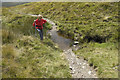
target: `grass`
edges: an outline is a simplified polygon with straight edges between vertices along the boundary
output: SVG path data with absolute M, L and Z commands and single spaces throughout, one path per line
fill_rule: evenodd
M 68 2 L 64 3 L 60 2 L 57 3 L 53 2 L 50 3 L 46 2 L 32 2 L 34 3 L 29 3 L 21 5 L 17 5 L 19 6 L 9 8 L 9 10 L 5 8 L 3 10 L 3 15 L 10 15 L 5 11 L 14 12 L 14 14 L 23 13 L 23 12 L 27 14 L 41 14 L 45 17 L 54 21 L 58 26 L 58 31 L 67 36 L 68 36 L 74 40 L 77 40 L 81 42 L 84 42 L 84 39 L 88 41 L 90 41 L 86 37 L 90 36 L 89 37 L 93 39 L 96 35 L 105 40 L 109 40 L 109 39 L 113 41 L 114 40 L 115 42 L 117 37 L 118 37 L 117 33 L 118 29 L 117 19 L 118 21 L 118 3 L 96 3 L 86 3 L 76 2 L 72 3 Z M 17 10 L 20 9 L 19 11 Z
M 16 36 L 14 33 L 9 31 L 10 30 L 5 30 L 3 29 L 1 33 L 2 33 L 2 42 L 3 44 L 8 43 L 13 43 Z
M 87 43 L 79 46 L 82 46 L 78 49 L 80 50 L 75 51 L 75 52 L 79 59 L 79 56 L 85 57 L 83 58 L 88 61 L 91 67 L 92 66 L 93 66 L 95 70 L 96 70 L 99 77 L 104 78 L 102 77 L 107 78 L 118 78 L 118 70 L 117 72 L 118 68 L 118 47 L 116 43 L 116 45 L 113 43 L 100 43 L 102 44 L 98 43 L 96 43 L 90 42 L 92 43 Z
M 53 43 L 48 41 L 49 39 L 43 41 L 45 42 L 41 43 L 40 40 L 30 36 L 23 36 L 23 37 L 17 40 L 18 41 L 13 44 L 9 44 L 3 45 L 2 50 L 3 55 L 2 69 L 3 78 L 36 78 L 66 78 L 71 77 L 71 74 L 69 72 L 69 67 L 64 55 L 60 50 L 56 48 L 53 48 L 49 45 L 43 43 L 49 42 L 53 45 L 55 44 Z
M 3 25 L 2 34 L 2 43 L 3 41 L 2 48 L 2 77 L 5 78 L 62 78 L 70 78 L 71 76 L 67 60 L 66 60 L 64 55 L 62 51 L 55 46 L 57 45 L 53 43 L 49 38 L 46 33 L 47 31 L 51 29 L 51 24 L 47 23 L 44 26 L 44 40 L 45 41 L 41 42 L 38 34 L 37 37 L 34 37 L 35 30 L 32 26 L 33 20 L 34 22 L 35 17 L 27 16 L 21 14 L 17 14 L 17 13 L 13 11 L 16 9 L 8 8 L 3 8 L 3 12 L 2 19 L 3 17 L 2 27 Z
M 6 26 L 16 34 L 23 35 L 21 36 L 23 40 L 15 39 L 17 46 L 20 50 L 24 48 L 23 52 L 30 53 L 35 53 L 34 50 L 35 49 L 35 50 L 39 51 L 43 46 L 35 46 L 35 44 L 37 44 L 36 40 L 34 44 L 34 42 L 27 42 L 29 41 L 29 37 L 28 36 L 32 35 L 33 37 L 34 33 L 32 27 L 30 27 L 33 21 L 35 18 L 27 16 L 28 15 L 25 16 L 19 13 L 34 14 L 42 14 L 44 17 L 49 19 L 55 22 L 58 27 L 57 29 L 61 34 L 79 42 L 80 43 L 79 45 L 80 49 L 76 51 L 74 51 L 79 58 L 81 56 L 90 63 L 90 65 L 94 67 L 97 72 L 98 76 L 101 78 L 117 78 L 118 76 L 118 70 L 117 72 L 118 64 L 118 50 L 117 44 L 118 38 L 118 33 L 119 29 L 118 24 L 118 3 L 116 2 L 100 3 L 94 2 L 90 3 L 74 2 L 75 3 L 68 2 L 62 3 L 64 2 L 56 2 L 58 3 L 52 2 L 31 2 L 33 3 L 29 3 L 12 7 L 8 8 L 4 8 L 2 9 L 3 15 L 3 26 Z M 43 58 L 52 56 L 53 59 L 47 60 L 46 60 L 48 64 L 40 64 L 45 67 L 49 65 L 49 67 L 41 69 L 46 69 L 42 72 L 37 72 L 35 69 L 35 73 L 31 74 L 29 74 L 33 68 L 30 67 L 25 70 L 24 74 L 18 77 L 33 76 L 37 73 L 41 76 L 43 77 L 44 71 L 48 71 L 47 73 L 51 74 L 49 75 L 44 75 L 44 76 L 51 77 L 59 77 L 57 76 L 53 76 L 50 72 L 50 70 L 53 70 L 52 72 L 55 73 L 53 67 L 56 71 L 59 68 L 54 66 L 50 68 L 51 65 L 49 63 L 50 60 L 54 60 L 54 55 L 56 52 L 56 57 L 59 54 L 59 48 L 57 52 L 53 51 L 53 55 L 49 48 L 52 48 L 54 51 L 57 48 L 49 39 L 38 45 L 45 44 L 48 49 L 44 48 L 44 50 L 47 50 L 46 52 L 42 51 L 45 55 Z M 64 73 L 66 76 L 69 76 L 65 74 L 67 72 L 63 70 L 64 71 L 56 73 L 57 75 L 61 75 L 61 77 Z M 46 25 L 50 27 L 45 27 L 45 32 L 46 34 L 47 30 L 51 28 L 49 24 Z M 7 43 L 12 44 L 7 41 L 7 37 L 3 36 L 5 37 L 5 42 L 3 43 Z M 26 64 L 30 64 L 30 63 L 26 63 L 24 62 L 26 58 L 24 57 L 23 61 L 24 65 Z M 28 40 L 24 39 L 22 36 L 27 36 Z M 26 54 L 25 53 L 21 53 L 21 55 L 25 56 Z M 55 63 L 56 66 L 60 66 L 59 64 Z M 49 56 L 48 54 L 49 50 L 51 53 Z M 44 59 L 40 58 L 44 63 Z M 8 33 L 4 34 L 2 35 L 8 35 Z M 31 48 L 30 47 L 30 46 L 34 47 L 34 49 Z M 33 64 L 31 63 L 32 66 L 34 63 L 35 64 L 33 59 Z M 19 68 L 23 70 L 25 69 L 23 68 Z M 11 32 L 12 37 L 14 37 Z M 28 58 L 33 58 L 32 56 Z M 47 39 L 48 37 L 49 36 L 45 37 Z M 62 66 L 59 69 L 61 70 Z M 11 41 L 15 41 L 13 40 L 11 39 Z M 37 51 L 36 54 L 38 55 Z M 30 28 L 29 29 L 29 30 L 26 29 Z M 27 54 L 27 55 L 31 55 L 29 54 Z M 27 24 L 30 23 L 31 23 L 31 24 Z M 3 33 L 5 32 L 4 30 Z
M 64 3 L 60 2 L 57 3 L 53 2 L 49 3 L 45 2 L 37 2 L 33 3 L 29 3 L 21 5 L 14 7 L 13 7 L 8 11 L 12 12 L 13 11 L 17 13 L 23 12 L 29 14 L 41 14 L 48 18 L 49 19 L 53 20 L 59 27 L 58 26 L 58 31 L 67 36 L 68 36 L 74 40 L 77 40 L 81 42 L 84 42 L 84 39 L 88 40 L 89 42 L 88 38 L 85 38 L 88 36 L 92 38 L 96 36 L 97 35 L 101 38 L 107 40 L 109 39 L 113 41 L 114 40 L 115 42 L 117 37 L 118 37 L 117 33 L 118 27 L 117 21 L 118 17 L 118 3 L 83 3 L 77 2 L 72 3 L 68 2 Z M 16 9 L 20 9 L 19 11 Z M 6 14 L 5 11 L 4 14 Z M 14 10 L 11 10 L 12 9 Z

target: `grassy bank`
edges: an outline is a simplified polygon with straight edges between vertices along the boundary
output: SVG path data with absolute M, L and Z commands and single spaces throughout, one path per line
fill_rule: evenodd
M 30 36 L 23 36 L 15 42 L 13 43 L 15 44 L 6 44 L 2 46 L 2 50 L 3 56 L 2 61 L 2 77 L 5 78 L 59 78 L 63 77 L 64 78 L 71 77 L 70 73 L 69 72 L 69 68 L 68 63 L 67 63 L 64 55 L 60 50 L 53 46 L 55 45 L 48 39 L 43 41 L 45 42 L 41 43 L 40 40 Z M 50 44 L 45 44 L 45 43 L 49 43 Z
M 2 43 L 3 41 L 2 48 L 2 77 L 5 78 L 62 78 L 70 78 L 71 76 L 68 64 L 66 59 L 65 58 L 65 57 L 61 50 L 57 48 L 57 45 L 52 42 L 48 37 L 46 34 L 47 30 L 51 29 L 51 25 L 47 23 L 46 22 L 46 26 L 44 26 L 44 40 L 42 43 L 38 34 L 37 37 L 34 37 L 35 30 L 32 26 L 33 20 L 37 18 L 35 18 L 30 16 L 19 14 L 15 14 L 17 13 L 13 11 L 18 9 L 7 8 L 3 8 L 2 25 Z M 8 11 L 11 10 L 10 12 Z
M 41 14 L 45 17 L 55 22 L 58 27 L 58 31 L 65 36 L 69 37 L 70 38 L 79 42 L 79 49 L 76 51 L 74 51 L 78 57 L 82 57 L 81 56 L 90 63 L 90 66 L 94 66 L 97 72 L 99 77 L 102 78 L 106 77 L 107 78 L 113 78 L 118 77 L 118 73 L 117 69 L 118 65 L 118 49 L 117 45 L 118 35 L 118 10 L 118 3 L 112 3 L 114 2 L 108 3 L 84 3 L 78 2 L 74 3 L 68 2 L 63 3 L 57 2 L 59 3 L 52 2 L 54 3 L 48 2 L 32 2 L 34 3 L 29 3 L 17 6 L 16 7 L 6 8 L 3 9 L 3 21 L 4 21 L 3 25 L 12 26 L 14 32 L 18 33 L 19 31 L 20 30 L 16 30 L 20 28 L 23 34 L 25 32 L 24 36 L 28 36 L 31 34 L 29 30 L 26 33 L 25 25 L 27 29 L 28 25 L 31 26 L 31 24 L 25 24 L 28 23 L 32 23 L 34 19 L 30 17 L 21 15 L 20 13 L 33 14 Z M 24 26 L 23 27 L 21 27 L 23 24 L 24 22 Z M 17 15 L 18 17 L 14 16 Z M 21 25 L 19 26 L 18 26 L 19 24 Z M 16 25 L 17 25 L 17 27 L 15 27 Z M 13 14 L 12 16 L 10 15 Z
M 14 10 L 14 12 L 19 13 L 23 12 L 29 14 L 41 14 L 48 18 L 54 20 L 56 24 L 57 25 L 59 26 L 58 29 L 60 33 L 65 35 L 68 36 L 74 40 L 77 40 L 81 42 L 84 42 L 84 40 L 88 41 L 93 40 L 97 42 L 105 42 L 110 39 L 112 40 L 110 41 L 116 41 L 117 37 L 118 37 L 117 33 L 118 29 L 118 3 L 112 3 L 114 2 L 108 3 L 88 3 L 84 3 L 78 2 L 72 3 L 68 2 L 64 3 L 60 2 L 56 3 L 55 2 L 51 3 L 41 2 L 38 2 L 34 3 L 30 3 L 24 4 L 13 8 L 11 9 L 15 9 L 19 8 L 20 10 L 21 11 Z M 98 38 L 102 39 L 100 41 L 94 38 Z
M 112 43 L 103 43 L 99 44 L 101 43 L 95 43 L 91 42 L 89 43 L 85 43 L 80 45 L 79 49 L 76 51 L 74 51 L 78 58 L 80 57 L 84 57 L 84 59 L 88 61 L 90 66 L 91 66 L 96 70 L 99 77 L 104 78 L 118 78 L 118 64 L 119 66 L 118 61 L 118 46 L 116 42 L 116 44 Z

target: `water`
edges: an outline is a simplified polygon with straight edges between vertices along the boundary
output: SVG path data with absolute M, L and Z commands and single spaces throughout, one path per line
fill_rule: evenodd
M 50 29 L 51 38 L 53 41 L 53 42 L 57 43 L 60 49 L 64 50 L 68 50 L 70 47 L 70 42 L 71 44 L 72 40 L 66 38 L 58 34 L 57 29 L 56 31 L 56 27 L 57 26 L 53 25 L 53 29 L 51 31 Z
M 72 41 L 72 40 L 64 37 L 58 34 L 56 27 L 57 29 L 57 27 L 54 22 L 50 21 L 51 20 L 46 19 L 48 23 L 49 22 L 51 25 L 52 23 L 52 30 L 49 31 L 50 35 L 51 35 L 51 39 L 52 39 L 54 43 L 58 44 L 59 48 L 63 50 L 68 50 L 70 48 L 70 44 Z M 45 18 L 44 17 L 44 19 L 45 19 Z

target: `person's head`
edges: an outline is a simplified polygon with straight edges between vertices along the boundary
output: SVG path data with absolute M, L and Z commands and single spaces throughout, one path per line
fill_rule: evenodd
M 39 20 L 42 19 L 42 15 L 39 14 L 38 17 Z

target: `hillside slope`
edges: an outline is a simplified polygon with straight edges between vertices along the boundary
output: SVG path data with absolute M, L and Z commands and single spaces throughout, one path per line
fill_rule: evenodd
M 18 14 L 13 10 L 10 8 L 3 8 L 2 23 L 2 63 L 2 77 L 5 78 L 62 78 L 70 78 L 71 76 L 67 60 L 66 60 L 64 55 L 63 52 L 59 49 L 58 49 L 57 45 L 52 42 L 46 34 L 47 30 L 51 29 L 51 25 L 48 23 L 46 23 L 47 27 L 45 25 L 44 28 L 44 41 L 40 41 L 40 38 L 38 34 L 37 37 L 34 37 L 35 30 L 32 26 L 32 24 L 35 18 L 30 16 L 27 16 L 22 14 Z
M 32 24 L 26 24 L 30 22 L 30 23 L 35 19 L 28 16 L 23 16 L 22 17 L 21 13 L 30 14 L 41 14 L 45 17 L 54 21 L 58 27 L 58 32 L 61 33 L 61 34 L 79 42 L 79 43 L 76 47 L 77 50 L 74 50 L 74 51 L 78 57 L 78 58 L 82 56 L 86 60 L 89 62 L 90 66 L 93 66 L 97 72 L 100 78 L 117 78 L 118 76 L 118 70 L 117 72 L 118 66 L 118 41 L 117 43 L 118 37 L 118 3 L 93 3 L 85 3 L 77 2 L 73 3 L 69 2 L 62 3 L 50 2 L 31 2 L 33 3 L 29 3 L 17 6 L 16 7 L 6 8 L 3 9 L 3 25 L 6 25 L 10 27 L 12 26 L 11 30 L 12 29 L 15 32 L 19 33 L 19 27 L 22 32 L 22 33 L 26 33 L 23 35 L 28 35 L 32 34 L 32 31 L 26 31 L 26 29 Z M 27 26 L 25 27 L 21 27 L 21 25 L 23 26 Z M 48 23 L 49 28 L 50 30 L 50 26 Z
M 37 3 L 30 3 L 22 5 L 13 8 L 11 9 L 15 9 L 14 12 L 17 11 L 17 12 L 23 12 L 29 14 L 41 14 L 50 19 L 51 19 L 56 22 L 56 23 L 59 27 L 58 28 L 59 32 L 75 40 L 79 40 L 80 42 L 84 42 L 84 40 L 89 41 L 87 42 L 91 41 L 100 42 L 100 43 L 105 42 L 109 40 L 117 40 L 118 35 L 117 30 L 118 32 L 118 23 L 117 25 L 118 19 L 118 3 L 82 3 L 78 2 L 74 3 L 69 2 L 63 3 L 54 3 L 56 2 L 50 3 L 39 2 Z M 17 8 L 21 9 L 18 11 L 18 9 Z M 99 40 L 96 38 L 100 38 Z

